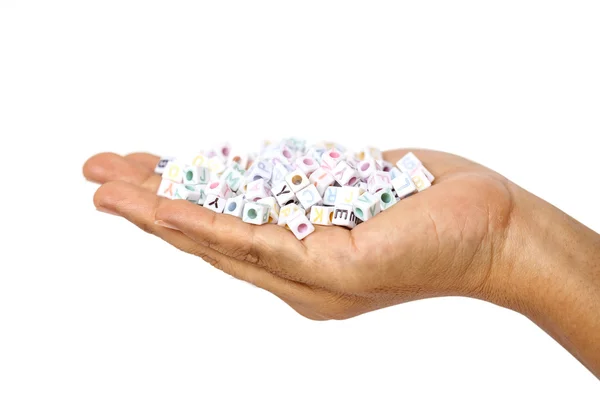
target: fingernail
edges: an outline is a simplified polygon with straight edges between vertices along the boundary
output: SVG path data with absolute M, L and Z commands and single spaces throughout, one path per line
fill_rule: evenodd
M 106 213 L 111 215 L 120 216 L 119 214 L 114 211 L 104 207 L 97 207 L 96 210 L 100 212 Z
M 179 230 L 178 228 L 162 220 L 156 220 L 154 223 L 159 226 L 175 230 Z

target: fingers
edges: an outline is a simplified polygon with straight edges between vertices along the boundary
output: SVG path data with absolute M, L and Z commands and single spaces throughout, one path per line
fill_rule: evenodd
M 153 173 L 157 164 L 161 158 L 153 154 L 145 153 L 138 152 L 136 153 L 131 153 L 123 157 L 127 160 L 132 162 L 137 163 Z
M 125 218 L 147 232 L 157 236 L 179 249 L 183 251 L 200 257 L 205 261 L 228 274 L 271 292 L 286 301 L 305 298 L 310 295 L 310 289 L 301 284 L 283 279 L 270 273 L 266 270 L 255 265 L 229 257 L 213 249 L 199 244 L 181 232 L 176 230 L 155 224 L 154 214 L 161 203 L 174 202 L 167 199 L 161 198 L 138 187 L 124 182 L 115 181 L 102 185 L 95 194 L 94 202 L 97 208 L 101 208 L 121 216 Z
M 160 183 L 161 177 L 148 168 L 151 163 L 151 156 L 140 156 L 140 154 L 127 156 L 128 158 L 123 157 L 114 153 L 100 153 L 90 158 L 83 166 L 83 173 L 86 178 L 91 181 L 102 184 L 111 181 L 122 181 L 134 184 L 142 187 L 152 192 L 156 192 Z M 138 162 L 143 158 L 143 163 Z

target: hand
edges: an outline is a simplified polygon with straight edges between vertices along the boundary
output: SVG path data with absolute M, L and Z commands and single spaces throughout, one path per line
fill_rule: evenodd
M 184 200 L 170 200 L 155 195 L 161 178 L 153 173 L 158 157 L 146 154 L 133 154 L 123 157 L 109 153 L 95 155 L 84 165 L 84 175 L 90 180 L 103 184 L 96 193 L 94 203 L 98 209 L 123 216 L 147 232 L 154 234 L 182 250 L 198 256 L 226 273 L 272 292 L 299 313 L 311 319 L 343 319 L 384 307 L 421 298 L 448 295 L 467 295 L 485 298 L 495 290 L 491 277 L 501 275 L 508 261 L 504 250 L 513 203 L 511 183 L 497 173 L 465 159 L 445 153 L 414 150 L 416 154 L 436 177 L 435 184 L 430 188 L 406 199 L 353 230 L 336 227 L 317 226 L 315 232 L 299 242 L 290 231 L 276 225 L 256 226 L 244 223 L 236 217 L 216 213 Z M 386 152 L 384 158 L 394 163 L 409 150 Z

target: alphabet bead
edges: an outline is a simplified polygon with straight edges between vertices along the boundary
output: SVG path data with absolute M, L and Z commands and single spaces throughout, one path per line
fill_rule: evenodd
M 197 203 L 199 199 L 200 195 L 200 191 L 193 185 L 178 184 L 175 186 L 175 190 L 172 199 L 176 200 L 179 199 L 187 200 L 191 202 Z
M 232 215 L 242 219 L 243 211 L 244 207 L 247 201 L 245 200 L 244 195 L 240 195 L 227 199 L 223 212 L 225 214 Z
M 258 204 L 263 204 L 269 206 L 269 223 L 277 223 L 278 221 L 279 216 L 280 208 L 275 198 L 276 197 L 267 197 L 257 201 Z
M 197 204 L 202 205 L 205 203 L 207 197 L 207 193 L 206 193 L 208 185 L 196 185 L 196 188 L 199 193 L 199 197 L 197 201 Z
M 396 197 L 392 190 L 393 189 L 387 188 L 381 190 L 374 195 L 377 195 L 380 200 L 380 207 L 381 211 L 383 211 L 389 208 L 393 205 L 397 203 Z
M 157 195 L 163 197 L 167 198 L 172 199 L 175 192 L 176 183 L 168 179 L 167 179 L 162 178 L 161 182 L 157 191 Z
M 312 206 L 310 213 L 310 219 L 311 223 L 318 225 L 333 225 L 333 221 L 332 223 L 335 208 L 328 206 Z
M 392 180 L 392 184 L 396 193 L 401 200 L 413 194 L 417 191 L 417 188 L 413 181 L 406 173 L 402 172 L 401 175 Z
M 281 207 L 296 202 L 297 200 L 296 196 L 289 186 L 287 182 L 281 181 L 273 186 L 271 190 L 272 195 L 275 197 L 278 203 Z
M 325 191 L 327 187 L 332 186 L 335 182 L 335 180 L 331 174 L 326 170 L 322 168 L 319 168 L 313 172 L 309 178 L 309 181 L 314 185 L 321 196 L 323 196 Z
M 403 172 L 407 173 L 409 176 L 416 169 L 423 165 L 421 162 L 412 152 L 409 152 L 399 160 L 396 164 L 399 169 Z
M 215 156 L 209 158 L 208 161 L 207 166 L 213 174 L 221 174 L 226 168 L 225 162 L 224 162 L 220 156 L 215 155 Z
M 332 221 L 333 225 L 342 226 L 352 229 L 352 228 L 356 227 L 358 220 L 354 213 L 352 205 L 342 204 L 344 205 L 339 205 L 335 207 L 333 220 Z
M 262 225 L 268 223 L 269 215 L 269 206 L 263 204 L 259 204 L 254 202 L 247 202 L 244 207 L 242 220 L 245 222 L 257 225 Z
M 262 198 L 269 196 L 270 189 L 266 182 L 263 178 L 259 178 L 259 179 L 246 183 L 246 198 L 251 201 L 256 201 Z
M 257 180 L 262 178 L 266 183 L 271 179 L 273 169 L 273 165 L 270 161 L 261 160 L 256 162 L 255 162 L 249 170 L 247 176 L 248 180 L 251 181 Z
M 377 165 L 374 159 L 368 159 L 358 163 L 357 168 L 357 172 L 359 176 L 362 180 L 366 182 L 369 177 L 375 172 L 377 171 Z
M 307 236 L 314 232 L 315 228 L 312 224 L 304 214 L 296 214 L 292 219 L 287 222 L 287 225 L 298 240 L 302 240 Z
M 179 183 L 183 183 L 183 174 L 184 164 L 180 162 L 176 161 L 169 161 L 165 167 L 162 176 L 163 179 L 168 179 L 174 182 Z
M 213 194 L 208 194 L 205 201 L 203 207 L 210 209 L 218 213 L 222 213 L 225 207 L 226 201 L 226 199 Z
M 334 186 L 331 186 L 327 187 L 322 197 L 323 197 L 323 204 L 327 206 L 334 206 L 336 203 L 339 187 Z
M 337 166 L 333 169 L 332 174 L 337 182 L 341 187 L 346 185 L 351 186 L 357 183 L 359 180 L 358 174 L 355 169 L 350 166 L 346 161 L 342 161 L 337 164 Z
M 300 157 L 296 160 L 295 164 L 297 168 L 298 169 L 302 171 L 308 177 L 316 170 L 319 168 L 319 164 L 318 164 L 317 160 L 311 157 L 306 156 L 304 157 Z
M 207 195 L 213 195 L 218 196 L 224 198 L 228 198 L 233 196 L 233 192 L 231 190 L 227 185 L 225 181 L 221 180 L 212 180 L 207 184 L 206 191 Z
M 175 158 L 173 157 L 161 157 L 161 158 L 157 164 L 154 171 L 156 175 L 157 174 L 162 175 L 166 166 L 170 160 L 171 161 L 175 160 Z
M 238 170 L 233 167 L 229 167 L 222 173 L 222 180 L 224 180 L 226 184 L 230 189 L 232 191 L 237 191 L 245 182 L 243 174 Z
M 293 169 L 292 167 L 282 163 L 278 162 L 274 164 L 271 179 L 271 183 L 274 185 L 284 181 L 287 174 L 289 174 Z
M 333 170 L 337 165 L 343 158 L 342 154 L 339 150 L 335 149 L 331 149 L 324 152 L 321 157 L 321 167 L 327 170 Z
M 322 198 L 315 186 L 310 185 L 295 194 L 303 208 L 307 210 L 313 206 L 322 204 Z
M 348 205 L 352 205 L 356 199 L 363 194 L 362 188 L 355 186 L 343 186 L 339 188 L 337 193 L 335 206 L 344 204 Z
M 307 176 L 299 169 L 295 169 L 295 170 L 289 173 L 285 178 L 285 180 L 294 193 L 296 193 L 308 186 L 310 182 Z
M 188 166 L 183 169 L 183 183 L 188 185 L 207 184 L 210 179 L 210 169 L 200 166 Z
M 412 181 L 415 185 L 418 191 L 420 192 L 430 187 L 431 183 L 422 169 L 419 169 L 415 171 L 414 170 L 412 175 L 411 176 Z
M 432 183 L 434 182 L 435 178 L 428 169 L 423 166 L 421 166 L 421 169 L 426 176 L 428 180 Z
M 391 180 L 388 172 L 378 171 L 374 171 L 367 181 L 368 187 L 368 191 L 371 193 L 375 193 L 383 189 L 392 187 Z
M 296 204 L 291 204 L 281 207 L 277 224 L 281 226 L 286 226 L 287 222 L 297 214 L 305 214 L 305 210 L 301 207 Z
M 353 206 L 353 210 L 356 216 L 362 220 L 362 221 L 366 221 L 372 218 L 376 215 L 381 211 L 380 205 L 380 201 L 379 197 L 367 192 L 360 196 L 354 201 Z

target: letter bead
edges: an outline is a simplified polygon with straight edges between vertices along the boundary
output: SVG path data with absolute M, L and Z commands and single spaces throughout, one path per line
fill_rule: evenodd
M 324 192 L 323 196 L 323 204 L 327 206 L 334 206 L 336 203 L 338 192 L 340 188 L 341 187 L 332 186 L 328 186 Z
M 225 198 L 233 197 L 233 193 L 224 180 L 212 180 L 207 184 L 206 191 L 207 195 L 215 195 L 220 197 Z
M 310 185 L 298 192 L 296 195 L 301 204 L 303 208 L 307 210 L 313 206 L 322 204 L 322 198 L 318 191 L 316 187 L 312 185 Z
M 222 213 L 225 207 L 226 203 L 226 199 L 218 196 L 214 194 L 208 194 L 205 201 L 203 205 L 203 207 L 207 208 L 218 213 Z
M 291 204 L 281 207 L 279 214 L 278 221 L 278 225 L 282 226 L 286 226 L 287 222 L 296 215 L 305 213 L 304 209 L 296 204 Z
M 392 180 L 392 184 L 399 198 L 403 199 L 417 192 L 417 188 L 414 182 L 406 173 L 402 172 L 401 175 Z
M 376 215 L 381 211 L 380 204 L 380 199 L 379 197 L 368 192 L 366 192 L 356 199 L 353 204 L 353 210 L 356 216 L 362 220 L 362 221 L 366 221 L 372 218 Z
M 316 187 L 318 192 L 322 197 L 327 187 L 332 186 L 335 182 L 335 180 L 331 174 L 326 170 L 321 167 L 313 172 L 309 178 L 309 181 Z
M 383 189 L 392 187 L 391 180 L 388 172 L 379 171 L 375 171 L 367 180 L 368 188 L 369 193 L 375 193 Z
M 281 181 L 273 186 L 271 190 L 272 195 L 276 198 L 278 204 L 282 207 L 289 204 L 297 202 L 296 196 L 289 186 L 286 181 Z
M 161 158 L 157 164 L 154 171 L 156 175 L 157 174 L 162 175 L 166 166 L 170 160 L 171 161 L 175 160 L 175 158 L 173 157 L 161 157 Z
M 338 150 L 334 148 L 324 152 L 321 157 L 321 168 L 332 171 L 336 167 L 339 162 L 343 160 L 343 154 Z
M 396 164 L 399 169 L 403 172 L 408 173 L 406 174 L 411 175 L 413 171 L 417 169 L 422 166 L 421 161 L 411 152 L 409 152 L 399 160 Z
M 207 184 L 210 179 L 210 169 L 200 166 L 188 166 L 183 169 L 183 183 L 188 185 Z
M 262 225 L 267 223 L 269 218 L 269 206 L 263 204 L 259 204 L 254 202 L 247 202 L 244 207 L 242 220 L 248 223 L 258 225 Z
M 175 188 L 177 185 L 176 183 L 168 179 L 167 179 L 162 178 L 161 182 L 157 191 L 157 195 L 163 197 L 167 198 L 172 199 L 175 192 Z
M 256 202 L 259 204 L 269 205 L 269 218 L 268 222 L 271 223 L 277 223 L 279 217 L 280 207 L 277 202 L 275 198 L 276 197 L 268 197 L 260 199 Z
M 328 226 L 333 224 L 332 222 L 335 209 L 334 207 L 324 206 L 312 206 L 310 213 L 310 219 L 311 223 L 318 225 L 324 225 Z
M 383 211 L 387 209 L 393 205 L 397 203 L 398 200 L 396 200 L 395 193 L 393 193 L 392 189 L 388 188 L 381 190 L 375 194 L 380 200 L 380 207 L 381 211 Z
M 169 161 L 165 167 L 162 176 L 163 179 L 168 179 L 174 182 L 179 183 L 183 183 L 183 176 L 184 164 L 176 161 Z
M 377 171 L 377 165 L 375 161 L 371 159 L 367 159 L 358 163 L 357 167 L 357 171 L 359 176 L 362 180 L 366 182 L 369 177 L 375 172 Z
M 221 176 L 221 178 L 226 184 L 229 187 L 231 191 L 235 192 L 245 183 L 245 179 L 242 173 L 238 170 L 232 167 L 228 167 Z
M 338 188 L 335 206 L 343 204 L 349 205 L 353 205 L 354 201 L 360 197 L 363 193 L 362 188 L 355 186 L 343 186 Z
M 225 214 L 232 215 L 237 217 L 242 218 L 244 207 L 247 201 L 245 200 L 244 195 L 240 195 L 227 199 L 223 212 Z
M 262 178 L 266 182 L 271 180 L 273 169 L 273 165 L 270 161 L 262 160 L 257 160 L 248 171 L 247 176 L 248 181 L 252 181 L 257 180 Z
M 308 186 L 310 182 L 307 176 L 299 169 L 295 169 L 295 170 L 289 173 L 285 178 L 285 182 L 287 183 L 294 193 L 296 193 Z
M 422 169 L 418 169 L 415 173 L 415 170 L 411 176 L 412 181 L 415 185 L 418 191 L 420 192 L 430 187 L 431 183 Z
M 270 189 L 266 182 L 262 177 L 258 179 L 247 183 L 246 188 L 246 198 L 250 201 L 254 202 L 262 198 L 269 197 Z
M 315 229 L 313 225 L 304 214 L 296 214 L 292 219 L 287 222 L 287 225 L 299 241 L 303 239 L 315 231 Z
M 356 227 L 357 223 L 357 218 L 354 213 L 352 205 L 347 205 L 343 204 L 335 207 L 334 214 L 332 221 L 333 225 L 342 226 L 352 229 L 352 228 Z
M 298 169 L 302 171 L 308 177 L 310 177 L 312 173 L 320 167 L 316 159 L 312 157 L 304 156 L 305 157 L 300 157 L 296 160 L 295 165 Z
M 337 164 L 337 166 L 333 169 L 332 174 L 337 182 L 341 186 L 352 186 L 359 182 L 358 172 L 353 168 L 345 161 L 342 161 Z

